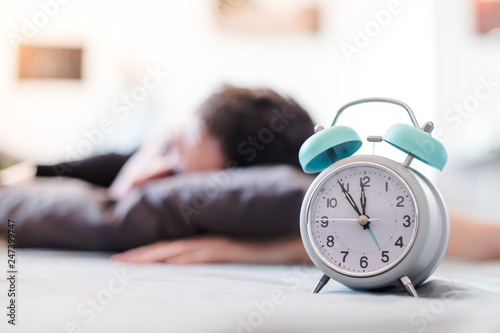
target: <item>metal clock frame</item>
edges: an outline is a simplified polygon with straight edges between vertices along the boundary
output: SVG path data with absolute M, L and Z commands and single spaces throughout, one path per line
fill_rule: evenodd
M 424 176 L 414 169 L 406 167 L 402 164 L 381 156 L 365 155 L 359 155 L 346 158 L 335 163 L 324 170 L 316 177 L 306 194 L 302 206 L 300 220 L 301 235 L 306 250 L 311 259 L 321 271 L 325 274 L 318 284 L 314 292 L 319 291 L 326 282 L 331 278 L 353 289 L 379 289 L 389 286 L 400 287 L 402 283 L 410 294 L 417 297 L 414 287 L 426 280 L 438 266 L 444 255 L 447 246 L 449 235 L 449 227 L 447 209 L 439 192 L 433 184 Z M 413 195 L 418 226 L 414 233 L 414 238 L 412 243 L 394 265 L 379 272 L 371 272 L 367 275 L 361 276 L 350 273 L 343 273 L 333 269 L 323 261 L 322 256 L 318 254 L 308 232 L 309 224 L 308 218 L 310 203 L 317 188 L 331 172 L 350 164 L 362 164 L 372 163 L 386 168 L 403 180 Z

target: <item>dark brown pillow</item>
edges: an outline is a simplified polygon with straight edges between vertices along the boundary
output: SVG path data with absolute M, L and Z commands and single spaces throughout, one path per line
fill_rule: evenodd
M 119 251 L 161 240 L 184 237 L 204 233 L 210 233 L 241 237 L 270 237 L 298 232 L 299 211 L 302 199 L 313 178 L 290 166 L 275 165 L 231 169 L 191 174 L 181 174 L 149 183 L 118 202 L 112 201 L 105 190 L 74 179 L 39 179 L 33 183 L 17 187 L 0 187 L 0 232 L 5 233 L 7 219 L 15 219 L 18 245 L 26 247 L 43 247 Z

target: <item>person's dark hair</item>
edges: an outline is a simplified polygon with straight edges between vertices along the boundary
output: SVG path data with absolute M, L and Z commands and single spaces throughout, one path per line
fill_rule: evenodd
M 197 112 L 208 132 L 220 142 L 223 153 L 234 165 L 245 166 L 259 164 L 281 163 L 299 166 L 298 152 L 303 142 L 314 133 L 313 123 L 307 112 L 291 98 L 282 96 L 270 89 L 249 89 L 230 86 L 226 86 L 211 95 L 200 107 Z

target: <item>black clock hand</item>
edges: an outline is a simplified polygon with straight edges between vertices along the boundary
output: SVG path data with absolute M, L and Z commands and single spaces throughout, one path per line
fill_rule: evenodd
M 360 198 L 363 214 L 363 216 L 367 217 L 367 221 L 368 220 L 370 219 L 366 216 L 365 208 L 366 210 L 366 197 L 363 184 L 361 184 L 361 198 Z M 370 222 L 368 222 L 364 227 L 366 230 L 367 228 L 371 236 L 380 251 L 380 246 L 373 232 L 370 227 Z
M 360 212 L 356 204 L 352 198 L 352 197 L 340 182 L 338 179 L 337 181 L 341 187 L 342 190 L 347 199 L 353 208 L 360 217 L 358 218 L 358 222 L 363 228 L 368 230 L 372 238 L 379 249 L 380 251 L 380 247 L 378 242 L 373 232 L 370 227 L 370 222 L 368 222 L 368 218 L 364 213 L 365 206 L 366 204 L 366 198 L 364 194 L 364 189 L 362 186 L 362 196 L 363 214 Z
M 341 187 L 342 191 L 349 202 L 350 204 L 359 216 L 361 216 L 362 215 L 352 197 L 349 193 L 344 187 L 342 183 L 341 184 L 339 180 L 337 180 L 339 184 Z
M 364 185 L 361 185 L 361 195 L 360 202 L 361 200 L 362 211 L 363 215 L 366 215 L 365 208 L 366 210 L 366 197 L 364 189 Z

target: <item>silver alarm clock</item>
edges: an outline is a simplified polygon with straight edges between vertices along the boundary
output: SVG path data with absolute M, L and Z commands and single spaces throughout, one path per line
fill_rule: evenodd
M 389 287 L 403 286 L 411 296 L 418 296 L 415 288 L 429 277 L 441 262 L 448 244 L 449 232 L 449 218 L 443 199 L 434 185 L 422 174 L 410 167 L 411 162 L 416 158 L 440 170 L 445 166 L 447 158 L 446 151 L 441 143 L 430 136 L 433 125 L 428 121 L 421 129 L 411 109 L 403 102 L 385 98 L 368 98 L 355 101 L 346 105 L 339 110 L 330 128 L 326 129 L 316 125 L 316 133 L 303 144 L 298 157 L 305 172 L 314 173 L 321 171 L 308 190 L 303 201 L 300 218 L 300 228 L 303 243 L 310 258 L 324 274 L 312 292 L 318 292 L 331 278 L 351 288 L 368 290 Z M 403 164 L 378 155 L 365 155 L 351 156 L 361 147 L 361 140 L 354 130 L 345 126 L 336 126 L 336 122 L 343 111 L 356 104 L 378 102 L 397 104 L 406 109 L 414 125 L 394 124 L 383 137 L 369 137 L 368 141 L 384 141 L 409 154 Z

